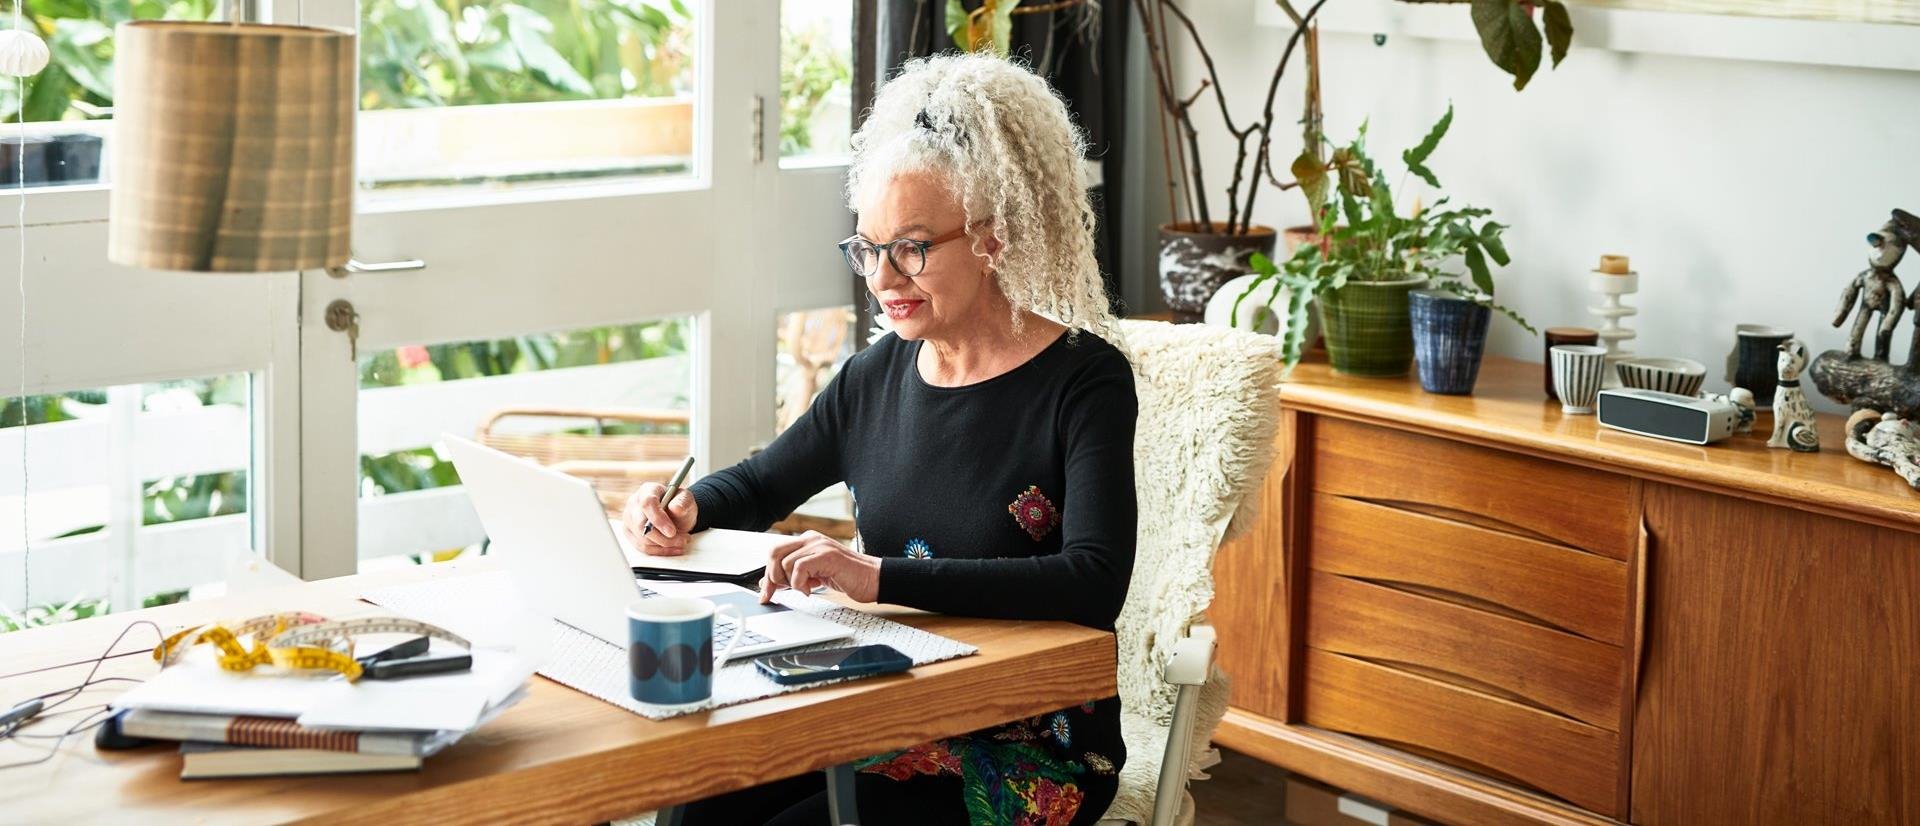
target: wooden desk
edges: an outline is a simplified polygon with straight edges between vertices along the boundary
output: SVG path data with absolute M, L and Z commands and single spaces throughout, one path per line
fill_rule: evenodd
M 939 616 L 900 608 L 867 606 L 883 616 L 978 646 L 978 655 L 916 668 L 905 674 L 810 690 L 656 723 L 536 676 L 525 699 L 413 773 L 181 782 L 178 752 L 169 745 L 119 753 L 95 752 L 90 737 L 70 739 L 60 755 L 39 766 L 0 770 L 0 823 L 142 822 L 245 823 L 324 820 L 330 823 L 462 822 L 569 823 L 601 822 L 1083 702 L 1116 693 L 1114 636 L 1066 623 L 996 621 Z M 493 570 L 493 560 L 481 558 L 379 574 L 345 577 L 274 590 L 96 618 L 40 630 L 0 635 L 0 675 L 96 656 L 133 619 L 150 619 L 170 630 L 188 623 L 299 608 L 335 617 L 379 612 L 354 598 L 367 587 Z M 0 679 L 0 705 L 73 684 L 86 674 L 85 667 Z M 154 663 L 142 655 L 115 659 L 102 674 L 152 674 Z M 23 745 L 0 742 L 0 764 L 38 755 Z M 103 702 L 119 691 L 101 687 L 83 701 Z M 152 645 L 151 633 L 130 637 L 141 649 Z
M 1821 417 L 1822 453 L 1766 449 L 1770 414 L 1763 412 L 1755 433 L 1703 448 L 1602 429 L 1593 416 L 1566 416 L 1542 397 L 1540 364 L 1488 358 L 1472 397 L 1426 395 L 1414 380 L 1339 377 L 1324 364 L 1302 364 L 1283 388 L 1280 453 L 1263 494 L 1260 525 L 1221 550 L 1216 566 L 1219 661 L 1236 683 L 1217 741 L 1359 794 L 1450 823 L 1920 823 L 1920 496 L 1891 472 L 1845 455 L 1839 417 Z

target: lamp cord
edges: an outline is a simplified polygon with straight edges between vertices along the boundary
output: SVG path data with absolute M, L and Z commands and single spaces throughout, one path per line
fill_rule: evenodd
M 27 365 L 26 192 L 25 171 L 26 133 L 24 115 L 24 103 L 26 99 L 25 77 L 16 78 L 19 107 L 16 114 L 19 124 L 19 142 L 15 150 L 18 209 L 17 213 L 18 251 L 19 345 L 18 349 L 20 421 L 22 567 L 22 598 L 20 612 L 16 617 L 20 626 L 24 628 L 26 615 L 31 605 L 31 543 L 29 498 L 28 435 L 30 401 L 27 396 Z M 19 29 L 21 0 L 16 0 L 13 12 L 15 30 Z

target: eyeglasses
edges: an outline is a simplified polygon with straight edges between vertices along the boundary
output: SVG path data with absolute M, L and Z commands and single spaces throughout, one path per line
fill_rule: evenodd
M 877 270 L 882 250 L 895 271 L 912 279 L 924 270 L 927 251 L 934 247 L 964 236 L 968 227 L 964 226 L 930 240 L 903 238 L 881 244 L 875 244 L 857 235 L 848 238 L 838 244 L 855 276 L 865 279 Z

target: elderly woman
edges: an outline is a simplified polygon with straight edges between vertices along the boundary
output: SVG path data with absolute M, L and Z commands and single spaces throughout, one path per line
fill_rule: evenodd
M 853 358 L 793 426 L 755 457 L 702 479 L 662 509 L 660 485 L 644 486 L 626 508 L 628 531 L 650 519 L 656 530 L 636 540 L 649 554 L 678 554 L 691 533 L 710 527 L 761 530 L 831 483 L 844 480 L 855 497 L 858 537 L 854 549 L 813 533 L 773 550 L 761 599 L 782 588 L 832 587 L 856 601 L 896 604 L 951 614 L 1022 620 L 1063 620 L 1111 630 L 1128 589 L 1137 527 L 1132 456 L 1137 403 L 1129 362 L 1101 333 L 1113 324 L 1093 255 L 1092 216 L 1079 175 L 1083 141 L 1048 84 L 1024 68 L 990 56 L 962 55 L 917 60 L 884 86 L 854 144 L 847 191 L 859 231 L 839 247 L 884 311 L 893 331 Z M 1081 823 L 1097 821 L 1112 799 L 1124 757 L 1117 697 L 1108 698 L 857 762 L 856 790 L 865 823 Z M 824 783 L 816 773 L 695 803 L 687 809 L 688 823 L 825 823 Z

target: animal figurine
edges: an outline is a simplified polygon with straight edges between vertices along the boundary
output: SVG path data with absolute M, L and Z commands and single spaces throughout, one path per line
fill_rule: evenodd
M 1859 358 L 1862 353 L 1862 342 L 1876 312 L 1881 315 L 1875 338 L 1875 359 L 1889 360 L 1891 339 L 1902 314 L 1907 308 L 1908 300 L 1900 281 L 1893 271 L 1910 245 L 1920 244 L 1920 218 L 1896 208 L 1881 230 L 1867 234 L 1867 241 L 1873 250 L 1868 259 L 1869 268 L 1856 276 L 1844 290 L 1833 324 L 1837 328 L 1844 324 L 1849 314 L 1853 314 L 1854 321 L 1849 340 L 1848 358 Z M 1920 328 L 1916 328 L 1915 346 L 1920 348 Z
M 1847 422 L 1846 451 L 1856 459 L 1889 467 L 1912 487 L 1920 491 L 1920 423 L 1900 418 L 1892 412 L 1883 414 L 1870 408 L 1856 411 Z
M 1731 404 L 1739 411 L 1735 424 L 1735 433 L 1742 434 L 1751 433 L 1756 417 L 1756 404 L 1754 394 L 1744 387 L 1734 387 L 1726 394 L 1704 393 L 1705 399 Z
M 1805 344 L 1796 338 L 1785 341 L 1779 347 L 1780 355 L 1777 362 L 1778 379 L 1773 408 L 1773 431 L 1767 445 L 1771 448 L 1788 448 L 1800 452 L 1815 452 L 1820 449 L 1814 413 L 1799 383 L 1799 377 L 1806 367 L 1808 359 Z

